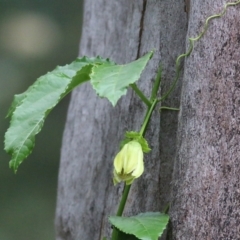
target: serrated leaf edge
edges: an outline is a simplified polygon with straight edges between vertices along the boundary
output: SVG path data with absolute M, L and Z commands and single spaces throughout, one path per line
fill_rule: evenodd
M 127 234 L 133 235 L 137 238 L 139 237 L 137 236 L 133 233 L 131 233 L 127 232 L 120 228 L 116 226 L 115 225 L 110 219 L 112 218 L 110 217 L 116 217 L 116 216 L 109 216 L 109 222 L 115 227 L 119 230 Z M 163 233 L 165 230 L 169 222 L 169 216 L 166 214 L 162 214 L 167 216 L 168 216 L 168 218 L 167 222 L 163 228 L 162 227 L 162 232 L 159 232 L 158 238 L 159 237 L 163 234 Z M 143 216 L 145 216 L 145 213 L 141 213 L 139 214 L 134 216 L 128 217 L 123 217 L 125 218 L 134 218 L 134 220 L 137 220 L 136 217 Z M 153 214 L 161 214 L 160 212 L 147 212 L 147 213 L 151 214 L 155 213 Z M 122 218 L 121 216 L 119 216 L 117 217 Z M 144 224 L 139 224 L 142 225 Z
M 114 106 L 116 105 L 118 101 L 121 97 L 126 95 L 128 86 L 131 84 L 135 83 L 136 82 L 140 79 L 141 75 L 144 70 L 144 67 L 140 72 L 137 80 L 134 80 L 129 83 L 127 87 L 126 85 L 125 89 L 122 89 L 122 93 L 120 97 L 119 97 L 117 101 L 113 101 L 110 99 L 106 97 L 99 94 L 97 89 L 92 82 L 92 76 L 96 75 L 95 68 L 94 70 L 95 66 L 97 68 L 103 66 L 105 64 L 100 65 L 102 66 L 97 66 L 98 65 L 93 66 L 92 71 L 92 73 L 90 75 L 90 81 L 93 88 L 96 92 L 99 97 L 103 97 L 108 99 L 112 104 Z M 120 65 L 116 65 L 116 66 L 123 67 L 134 62 L 136 62 L 140 60 L 147 55 L 149 55 L 148 59 L 145 65 L 146 66 L 148 62 L 152 57 L 153 55 L 153 51 L 151 51 L 147 53 L 140 58 L 136 60 L 129 63 Z M 115 65 L 110 65 L 107 67 L 112 67 Z
M 31 153 L 35 145 L 35 137 L 41 130 L 43 126 L 44 122 L 46 118 L 46 114 L 54 108 L 59 102 L 62 98 L 62 96 L 67 89 L 71 82 L 71 81 L 66 85 L 65 90 L 60 96 L 54 105 L 46 110 L 44 113 L 42 118 L 36 123 L 34 128 L 33 129 L 27 136 L 22 142 L 21 140 L 21 146 L 17 147 L 15 151 L 13 149 L 12 151 L 7 149 L 8 148 L 4 147 L 4 150 L 12 155 L 12 157 L 15 156 L 15 158 L 10 160 L 9 164 L 10 168 L 13 168 L 15 173 L 16 173 L 18 166 L 22 163 L 24 159 L 28 157 Z M 20 151 L 26 142 L 34 131 L 38 126 L 39 128 L 39 129 L 33 137 L 32 145 L 33 145 L 31 149 L 28 148 L 28 153 L 25 157 L 25 158 L 20 161 L 18 165 L 16 160 L 13 159 L 18 159 L 17 158 L 16 156 L 19 156 Z M 22 103 L 18 105 L 13 112 L 12 115 L 13 116 L 16 109 L 20 107 L 24 102 L 27 98 L 28 94 L 32 91 L 30 91 L 26 93 L 25 98 L 20 102 Z M 5 134 L 6 135 L 10 128 L 13 120 L 11 116 L 10 126 Z M 31 90 L 32 90 L 37 87 L 40 82 L 37 84 L 32 86 Z M 4 144 L 6 147 L 6 137 L 5 137 Z M 14 142 L 16 138 L 9 144 L 10 145 Z M 52 72 L 48 72 L 48 73 L 44 75 L 44 76 L 50 73 Z M 65 75 L 65 77 L 69 78 L 70 79 L 69 77 Z M 14 164 L 11 163 L 14 162 Z
M 17 108 L 19 108 L 25 101 L 26 100 L 29 93 L 38 86 L 37 82 L 42 77 L 44 77 L 49 74 L 53 74 L 59 67 L 67 67 L 73 63 L 76 62 L 83 62 L 87 63 L 87 64 L 78 70 L 76 71 L 75 75 L 71 78 L 66 75 L 67 74 L 62 73 L 65 77 L 70 79 L 72 80 L 82 68 L 88 65 L 93 65 L 93 66 L 98 63 L 101 64 L 107 63 L 108 64 L 116 64 L 113 62 L 109 60 L 111 59 L 106 59 L 102 58 L 99 56 L 96 58 L 89 58 L 85 56 L 81 57 L 83 58 L 78 58 L 71 63 L 63 66 L 58 66 L 54 69 L 41 76 L 25 91 L 26 93 L 25 97 L 22 99 L 20 103 L 16 105 L 15 109 L 13 110 L 9 116 L 11 117 L 10 124 L 10 125 L 5 134 L 4 145 L 4 149 L 7 153 L 11 154 L 12 158 L 14 155 L 14 159 L 17 159 L 17 156 L 19 156 L 21 150 L 26 142 L 37 127 L 39 127 L 39 128 L 36 133 L 33 137 L 32 146 L 31 148 L 28 148 L 28 153 L 18 164 L 16 160 L 11 159 L 9 163 L 10 167 L 13 167 L 15 172 L 16 172 L 17 168 L 24 160 L 26 158 L 30 155 L 35 145 L 35 136 L 40 132 L 42 128 L 47 115 L 59 102 L 65 95 L 64 93 L 66 92 L 72 81 L 71 81 L 66 85 L 65 89 L 58 99 L 54 105 L 44 111 L 43 117 L 36 123 L 36 127 L 29 133 L 25 139 L 21 141 L 21 145 L 17 148 L 14 149 L 10 148 L 10 149 L 6 147 L 6 135 L 9 130 L 11 127 L 13 120 L 12 116 L 13 116 Z M 16 138 L 9 144 L 7 145 L 11 146 L 13 142 Z M 96 60 L 94 63 L 94 59 Z

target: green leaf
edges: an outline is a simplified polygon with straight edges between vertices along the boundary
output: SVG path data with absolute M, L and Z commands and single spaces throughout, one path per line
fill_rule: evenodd
M 143 152 L 146 153 L 150 152 L 151 150 L 148 145 L 148 142 L 147 141 L 144 137 L 140 136 L 142 137 L 138 139 L 138 141 L 142 147 Z
M 127 131 L 125 134 L 125 137 L 131 139 L 137 139 L 141 137 L 141 134 L 138 132 L 131 131 Z
M 14 100 L 8 112 L 8 116 L 11 116 L 10 126 L 5 135 L 5 149 L 12 157 L 9 165 L 16 172 L 18 167 L 22 162 L 31 152 L 35 143 L 35 135 L 40 132 L 46 117 L 55 105 L 69 92 L 78 85 L 90 79 L 90 74 L 93 66 L 100 64 L 110 65 L 115 64 L 107 60 L 99 58 L 101 57 L 93 58 L 89 58 L 83 57 L 82 59 L 78 59 L 69 65 L 62 67 L 58 67 L 54 70 L 39 78 L 27 91 L 22 94 L 15 96 Z
M 163 233 L 167 225 L 169 220 L 169 216 L 168 215 L 157 212 L 149 212 L 147 213 L 142 213 L 136 216 L 130 217 L 124 217 L 112 216 L 108 219 L 113 225 L 121 231 L 127 234 L 131 234 L 142 240 L 157 240 Z
M 5 135 L 5 149 L 12 157 L 9 165 L 15 172 L 24 159 L 31 153 L 35 143 L 35 135 L 40 132 L 46 117 L 56 104 L 67 94 L 80 84 L 91 79 L 91 83 L 101 97 L 106 97 L 115 105 L 118 99 L 126 92 L 128 85 L 138 80 L 142 71 L 151 57 L 153 53 L 151 52 L 141 58 L 129 64 L 116 66 L 116 64 L 108 59 L 102 59 L 101 57 L 93 58 L 82 57 L 76 60 L 72 63 L 63 67 L 58 67 L 54 70 L 41 77 L 23 93 L 15 96 L 12 104 L 8 112 L 7 116 L 11 118 L 10 126 Z M 138 138 L 141 143 L 144 151 L 148 151 L 147 142 L 143 139 Z
M 135 141 L 139 142 L 141 146 L 144 153 L 147 153 L 151 151 L 151 149 L 149 148 L 147 140 L 138 132 L 130 131 L 131 132 L 126 132 L 125 134 L 125 138 L 120 144 L 120 148 L 124 147 L 123 146 L 129 142 L 134 140 Z
M 126 94 L 128 86 L 133 83 L 134 83 L 139 79 L 142 72 L 149 60 L 152 56 L 154 52 L 150 52 L 137 60 L 127 64 L 123 65 L 113 65 L 111 66 L 106 64 L 99 66 L 95 65 L 92 70 L 91 76 L 91 83 L 93 87 L 96 91 L 99 96 L 107 98 L 111 102 L 114 107 L 120 98 L 120 97 Z
M 89 68 L 90 68 L 92 68 L 93 64 L 105 64 L 112 65 L 116 64 L 112 62 L 108 59 L 104 59 L 98 56 L 99 57 L 93 58 L 88 58 L 85 56 L 82 58 L 77 58 L 74 62 L 69 65 L 67 65 L 62 67 L 58 66 L 55 70 L 52 71 L 52 73 L 57 72 L 55 73 L 60 72 L 65 74 L 70 77 L 73 77 L 72 81 L 69 87 L 69 91 L 71 91 L 74 87 L 78 85 L 78 80 L 77 76 L 74 77 L 74 76 L 79 69 L 87 64 L 88 64 Z M 33 86 L 32 84 L 25 92 L 24 92 L 20 94 L 16 94 L 6 116 L 7 117 L 11 117 L 17 106 L 19 106 L 25 97 L 28 92 L 30 91 Z M 90 69 L 85 73 L 89 76 L 90 70 Z M 84 72 L 82 69 L 81 74 L 84 74 Z M 41 78 L 39 78 L 39 81 L 41 81 Z M 34 83 L 36 84 L 38 80 Z M 76 81 L 73 80 L 77 79 L 76 80 Z

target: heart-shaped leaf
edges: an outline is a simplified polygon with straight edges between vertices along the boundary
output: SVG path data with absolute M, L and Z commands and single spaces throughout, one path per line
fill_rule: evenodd
M 168 215 L 157 212 L 149 212 L 145 213 L 142 213 L 138 215 L 131 217 L 125 217 L 111 216 L 109 219 L 112 225 L 113 225 L 121 231 L 127 234 L 131 234 L 142 240 L 156 240 L 161 236 L 167 225 L 169 220 L 169 216 Z

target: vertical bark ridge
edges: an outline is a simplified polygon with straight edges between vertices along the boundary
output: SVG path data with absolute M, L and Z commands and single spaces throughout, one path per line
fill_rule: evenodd
M 174 234 L 174 239 L 180 240 L 191 239 L 222 240 L 239 239 L 240 225 L 240 184 L 239 143 L 240 139 L 239 118 L 239 101 L 240 97 L 239 84 L 240 74 L 239 67 L 240 63 L 239 22 L 235 20 L 240 18 L 239 6 L 229 8 L 225 16 L 214 20 L 209 25 L 208 30 L 202 39 L 195 45 L 193 53 L 186 61 L 182 91 L 181 106 L 178 134 L 178 144 L 177 155 L 174 168 L 173 199 L 171 211 Z M 191 1 L 192 13 L 190 17 L 189 36 L 197 35 L 203 27 L 198 25 L 202 22 L 209 16 L 222 11 L 225 1 L 199 1 Z
M 147 1 L 148 0 L 143 0 L 143 7 L 141 15 L 140 25 L 139 34 L 139 41 L 137 54 L 137 58 L 141 57 L 140 56 L 141 43 L 142 39 L 142 35 L 144 23 L 144 18 L 146 9 Z

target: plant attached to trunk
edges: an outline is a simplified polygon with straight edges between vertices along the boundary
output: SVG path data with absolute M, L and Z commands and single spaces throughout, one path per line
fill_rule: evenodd
M 154 52 L 150 52 L 137 60 L 125 65 L 118 65 L 108 59 L 104 59 L 100 57 L 92 58 L 85 57 L 77 59 L 69 65 L 62 67 L 58 67 L 54 70 L 41 77 L 22 94 L 15 95 L 7 116 L 11 118 L 10 126 L 5 135 L 5 149 L 12 157 L 9 164 L 12 169 L 16 172 L 19 166 L 31 152 L 35 143 L 35 135 L 40 132 L 46 117 L 61 99 L 79 85 L 88 81 L 99 96 L 106 98 L 115 106 L 118 100 L 126 93 L 129 86 L 135 91 L 147 108 L 141 129 L 137 132 L 126 132 L 125 137 L 121 144 L 121 149 L 114 159 L 113 178 L 114 185 L 123 182 L 125 186 L 116 216 L 112 216 L 108 219 L 114 227 L 111 240 L 132 240 L 136 239 L 149 240 L 156 240 L 161 236 L 169 221 L 169 217 L 166 209 L 165 213 L 155 212 L 141 213 L 135 216 L 129 217 L 122 217 L 125 205 L 131 185 L 135 179 L 140 177 L 144 170 L 144 158 L 143 154 L 150 151 L 147 141 L 144 137 L 150 118 L 158 103 L 166 99 L 173 90 L 179 78 L 180 72 L 180 61 L 185 57 L 189 56 L 193 49 L 194 42 L 199 40 L 203 36 L 207 29 L 210 20 L 223 16 L 229 6 L 234 6 L 240 3 L 240 1 L 226 4 L 222 13 L 207 18 L 202 32 L 195 38 L 189 38 L 190 45 L 187 53 L 180 55 L 176 61 L 176 76 L 171 86 L 168 91 L 158 98 L 158 92 L 161 80 L 161 75 L 162 69 L 159 68 L 150 98 L 146 97 L 141 90 L 137 87 L 136 83 L 145 67 L 152 56 Z M 176 110 L 175 108 L 161 107 L 163 109 Z

